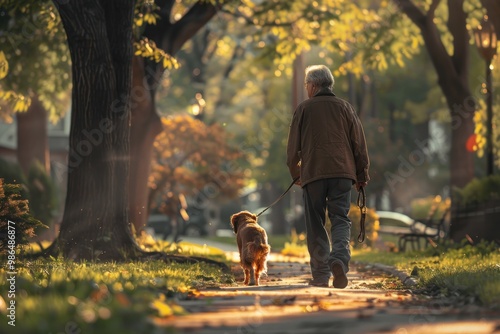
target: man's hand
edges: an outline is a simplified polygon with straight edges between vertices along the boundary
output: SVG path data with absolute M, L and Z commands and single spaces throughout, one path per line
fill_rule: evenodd
M 356 186 L 356 190 L 359 192 L 361 187 L 366 187 L 368 183 L 366 182 L 358 182 L 354 185 Z
M 301 186 L 301 181 L 300 177 L 298 177 L 294 184 L 300 186 Z

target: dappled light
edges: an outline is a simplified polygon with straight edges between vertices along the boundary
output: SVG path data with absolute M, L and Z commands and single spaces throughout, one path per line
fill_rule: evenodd
M 188 331 L 206 333 L 348 332 L 353 333 L 490 333 L 500 328 L 500 103 L 498 39 L 500 32 L 500 8 L 496 0 L 242 0 L 238 1 L 198 0 L 94 0 L 4 0 L 0 6 L 0 286 L 0 333 L 173 333 Z M 270 251 L 258 287 L 245 285 L 242 267 L 259 273 L 263 269 L 245 254 L 260 240 L 238 245 L 237 232 L 230 224 L 231 215 L 244 209 L 258 216 L 254 223 L 264 228 Z

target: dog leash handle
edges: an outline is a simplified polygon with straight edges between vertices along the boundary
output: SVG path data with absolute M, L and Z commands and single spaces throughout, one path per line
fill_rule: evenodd
M 365 187 L 360 187 L 358 193 L 357 204 L 360 209 L 360 232 L 358 236 L 357 241 L 362 244 L 365 240 L 366 235 L 365 226 L 366 214 L 367 210 L 366 205 L 366 194 L 364 188 Z

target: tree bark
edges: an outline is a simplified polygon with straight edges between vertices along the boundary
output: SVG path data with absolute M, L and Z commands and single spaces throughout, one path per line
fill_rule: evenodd
M 27 176 L 31 165 L 37 160 L 44 166 L 47 173 L 50 173 L 50 163 L 48 142 L 47 129 L 47 112 L 35 94 L 32 98 L 31 105 L 25 113 L 16 113 L 17 121 L 17 159 L 23 173 Z
M 129 164 L 130 104 L 132 51 L 132 16 L 135 2 L 131 0 L 70 0 L 53 0 L 59 11 L 66 33 L 72 61 L 73 86 L 69 160 L 68 165 L 68 184 L 64 215 L 56 244 L 64 257 L 76 260 L 120 260 L 136 254 L 140 251 L 131 234 L 128 213 L 128 192 L 124 185 L 128 183 Z
M 148 208 L 147 204 L 149 191 L 147 183 L 150 171 L 153 145 L 155 138 L 162 130 L 161 120 L 156 111 L 155 96 L 164 69 L 161 64 L 153 63 L 142 58 L 134 57 L 133 68 L 132 107 L 132 122 L 130 142 L 131 148 L 129 192 L 130 192 L 129 205 L 131 209 L 130 217 L 137 233 L 143 230 L 146 225 L 148 214 Z M 144 36 L 155 42 L 157 46 L 161 48 L 171 55 L 175 55 L 189 39 L 215 15 L 217 8 L 209 3 L 200 1 L 193 5 L 187 13 L 178 21 L 174 23 L 170 22 L 171 12 L 175 0 L 157 0 L 156 3 L 160 8 L 159 14 L 160 18 L 156 25 L 148 25 L 145 30 Z

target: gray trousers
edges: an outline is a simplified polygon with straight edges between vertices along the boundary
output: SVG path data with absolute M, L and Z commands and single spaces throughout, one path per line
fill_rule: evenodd
M 350 240 L 351 222 L 347 216 L 350 208 L 350 203 L 352 183 L 352 179 L 340 178 L 329 178 L 315 181 L 305 185 L 303 188 L 303 196 L 305 208 L 305 216 L 308 250 L 311 258 L 310 263 L 313 280 L 323 282 L 328 281 L 331 275 L 330 267 L 333 262 L 340 261 L 343 265 L 346 274 L 349 269 L 349 262 L 351 257 L 350 250 Z M 326 216 L 326 209 L 328 213 L 331 223 L 331 247 L 328 234 L 325 228 Z

